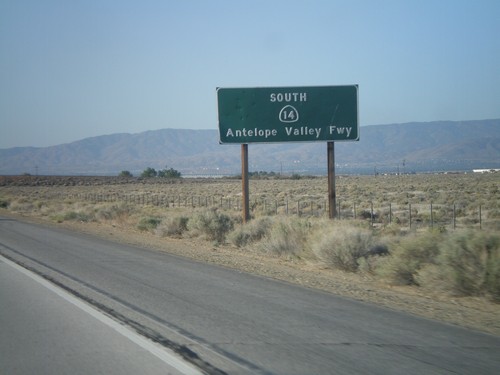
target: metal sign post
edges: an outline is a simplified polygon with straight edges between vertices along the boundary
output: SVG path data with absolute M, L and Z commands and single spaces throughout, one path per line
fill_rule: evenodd
M 336 210 L 336 198 L 335 175 L 335 155 L 334 142 L 327 142 L 327 148 L 328 182 L 328 193 L 329 215 L 329 219 L 335 219 L 337 215 Z
M 249 204 L 249 187 L 248 164 L 248 144 L 242 144 L 241 147 L 242 174 L 242 213 L 243 223 L 247 223 L 250 219 Z

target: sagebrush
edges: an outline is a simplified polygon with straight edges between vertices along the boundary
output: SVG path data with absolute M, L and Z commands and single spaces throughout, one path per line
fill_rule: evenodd
M 345 223 L 334 223 L 327 226 L 327 228 L 313 245 L 313 251 L 316 256 L 326 264 L 332 267 L 345 271 L 354 272 L 358 270 L 360 259 L 369 255 L 369 250 L 376 245 L 372 230 L 355 225 L 349 225 Z
M 188 222 L 188 228 L 193 231 L 203 234 L 207 239 L 220 244 L 225 242 L 226 236 L 233 228 L 234 224 L 230 216 L 215 209 L 208 209 L 195 212 Z

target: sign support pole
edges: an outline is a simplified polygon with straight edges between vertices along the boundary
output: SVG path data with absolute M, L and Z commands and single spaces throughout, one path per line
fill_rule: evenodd
M 242 174 L 242 198 L 243 208 L 242 215 L 243 223 L 247 223 L 250 219 L 249 206 L 249 189 L 248 156 L 248 144 L 242 144 L 241 147 Z
M 335 177 L 335 155 L 334 142 L 327 142 L 327 159 L 328 167 L 327 165 L 328 173 L 328 191 L 329 213 L 329 219 L 336 219 L 336 200 Z

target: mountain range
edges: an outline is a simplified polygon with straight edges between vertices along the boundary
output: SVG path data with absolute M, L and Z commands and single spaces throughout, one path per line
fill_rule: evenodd
M 98 136 L 50 147 L 21 147 L 0 149 L 0 175 L 32 174 L 49 175 L 116 175 L 125 169 L 138 176 L 148 166 L 157 169 L 174 168 L 186 176 L 232 175 L 241 173 L 241 156 L 240 145 L 220 145 L 218 141 L 218 130 L 193 130 L 169 128 L 133 134 L 123 133 Z M 359 141 L 335 143 L 336 173 L 401 173 L 472 170 L 500 168 L 500 119 L 455 122 L 447 121 L 361 126 Z M 285 173 L 326 174 L 327 145 L 323 142 L 308 143 L 249 144 L 249 170 Z

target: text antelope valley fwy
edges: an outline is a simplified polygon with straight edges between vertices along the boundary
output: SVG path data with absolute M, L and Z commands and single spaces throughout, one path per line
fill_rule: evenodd
M 228 138 L 232 137 L 241 138 L 263 138 L 271 140 L 274 137 L 278 137 L 284 131 L 287 137 L 300 137 L 309 136 L 315 139 L 320 139 L 322 132 L 325 128 L 319 127 L 297 126 L 285 126 L 280 129 L 273 128 L 269 129 L 254 128 L 250 129 L 236 129 L 228 128 L 226 132 L 226 137 Z M 345 135 L 349 137 L 352 131 L 352 127 L 341 127 L 332 125 L 326 127 L 326 130 L 329 135 Z

